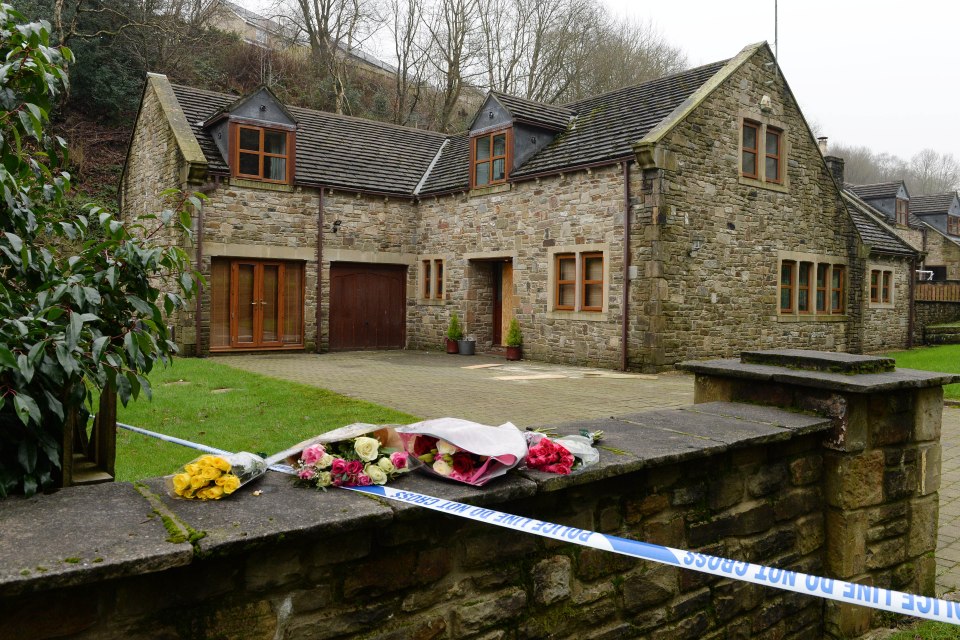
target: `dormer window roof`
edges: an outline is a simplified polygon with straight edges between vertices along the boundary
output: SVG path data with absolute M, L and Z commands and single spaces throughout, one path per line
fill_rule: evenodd
M 290 112 L 267 87 L 262 87 L 256 91 L 222 108 L 204 122 L 203 127 L 209 131 L 223 157 L 229 166 L 231 176 L 242 179 L 279 184 L 291 184 L 294 180 L 297 121 Z

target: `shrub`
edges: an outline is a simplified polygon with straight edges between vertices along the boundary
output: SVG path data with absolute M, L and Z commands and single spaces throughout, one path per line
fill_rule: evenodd
M 463 330 L 457 313 L 453 313 L 450 319 L 447 331 L 447 337 L 452 340 L 461 340 L 463 337 Z
M 518 320 L 516 318 L 512 318 L 510 322 L 505 342 L 506 346 L 514 347 L 518 347 L 522 345 L 522 336 Z
M 66 202 L 71 176 L 64 170 L 66 141 L 46 134 L 51 107 L 67 86 L 66 65 L 73 60 L 69 48 L 49 46 L 49 23 L 25 23 L 23 16 L 8 5 L 0 4 L 0 164 L 0 193 L 0 347 L 0 496 L 19 491 L 28 495 L 56 484 L 61 462 L 65 421 L 92 399 L 93 390 L 116 389 L 123 403 L 151 390 L 145 376 L 158 361 L 165 361 L 177 350 L 168 333 L 165 316 L 181 306 L 195 289 L 186 254 L 178 247 L 154 247 L 149 240 L 167 226 L 186 232 L 191 219 L 185 205 L 200 206 L 197 197 L 179 198 L 180 215 L 169 209 L 156 218 L 154 228 L 130 228 L 96 205 L 79 210 Z M 160 283 L 173 278 L 175 291 L 162 292 Z

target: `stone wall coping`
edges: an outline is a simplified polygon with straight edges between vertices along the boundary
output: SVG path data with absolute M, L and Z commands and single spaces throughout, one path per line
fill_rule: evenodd
M 797 349 L 772 349 L 768 350 L 745 351 L 741 353 L 741 362 L 746 363 L 782 366 L 794 369 L 825 371 L 848 374 L 891 372 L 895 370 L 895 359 L 888 357 Z
M 960 375 L 900 368 L 890 372 L 863 374 L 851 374 L 793 369 L 783 366 L 744 363 L 736 359 L 719 359 L 713 360 L 681 363 L 680 368 L 698 375 L 703 375 L 774 382 L 851 393 L 874 393 L 905 389 L 918 389 L 945 385 L 960 382 Z
M 387 526 L 392 522 L 417 518 L 423 513 L 414 505 L 383 501 L 375 497 L 336 489 L 324 492 L 292 487 L 290 477 L 269 473 L 229 498 L 212 502 L 196 502 L 169 498 L 159 477 L 135 485 L 123 483 L 67 488 L 52 494 L 0 500 L 0 597 L 93 583 L 102 580 L 165 570 L 213 557 L 227 556 L 283 541 L 323 540 L 331 535 Z M 716 402 L 687 407 L 556 425 L 558 434 L 576 434 L 581 429 L 604 429 L 600 462 L 576 474 L 561 476 L 534 471 L 513 472 L 480 488 L 446 481 L 415 472 L 399 478 L 391 485 L 463 503 L 493 505 L 598 481 L 644 469 L 722 454 L 728 450 L 787 440 L 797 436 L 831 429 L 830 419 L 763 406 Z M 192 456 L 185 450 L 184 462 Z

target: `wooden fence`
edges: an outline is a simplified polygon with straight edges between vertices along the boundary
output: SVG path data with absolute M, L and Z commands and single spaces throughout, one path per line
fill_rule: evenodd
M 915 299 L 918 301 L 943 302 L 960 302 L 960 283 L 918 283 L 915 293 Z

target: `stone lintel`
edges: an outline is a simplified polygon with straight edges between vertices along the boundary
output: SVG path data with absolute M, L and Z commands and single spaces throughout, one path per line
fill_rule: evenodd
M 895 370 L 895 359 L 887 357 L 872 356 L 835 352 L 816 351 L 797 349 L 774 349 L 770 350 L 746 351 L 741 353 L 741 362 L 752 364 L 764 364 L 810 371 L 822 371 L 847 374 L 858 374 L 891 372 Z

